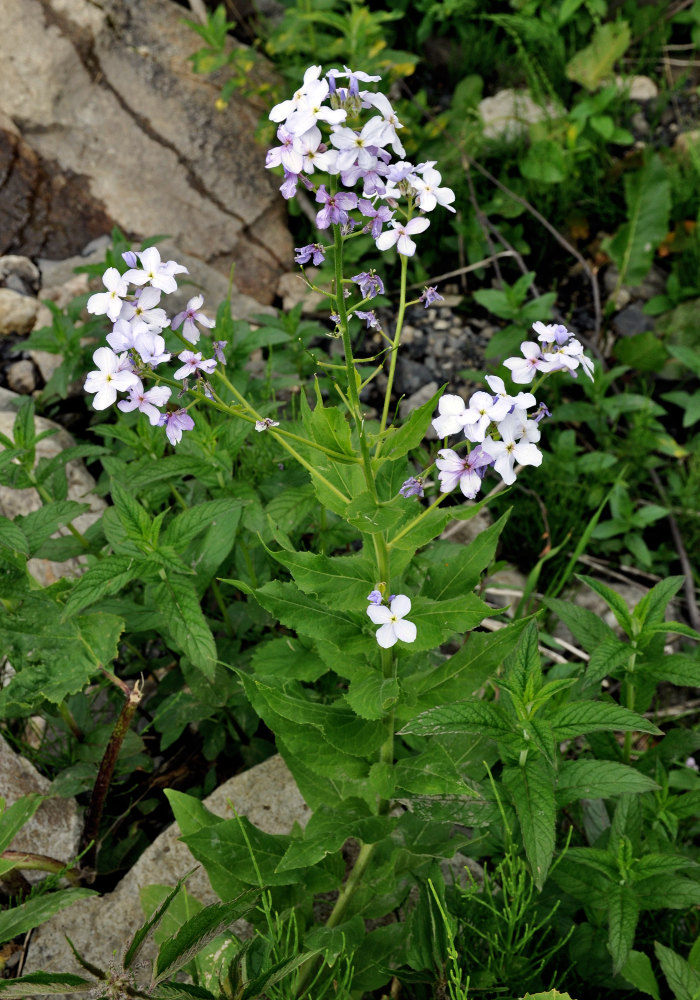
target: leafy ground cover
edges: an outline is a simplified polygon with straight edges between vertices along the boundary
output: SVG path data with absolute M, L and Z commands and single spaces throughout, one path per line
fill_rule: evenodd
M 24 400 L 2 455 L 2 483 L 41 492 L 41 511 L 0 523 L 2 634 L 7 682 L 0 692 L 2 732 L 53 779 L 55 794 L 77 794 L 88 809 L 78 884 L 92 868 L 103 891 L 173 815 L 222 902 L 202 909 L 182 885 L 160 899 L 121 957 L 123 968 L 0 980 L 0 993 L 86 992 L 159 997 L 498 997 L 567 989 L 573 997 L 696 996 L 700 987 L 697 845 L 699 731 L 689 692 L 699 685 L 697 575 L 699 445 L 697 395 L 698 153 L 691 137 L 678 147 L 677 133 L 698 110 L 692 66 L 683 64 L 700 31 L 697 4 L 643 6 L 569 0 L 518 4 L 418 3 L 409 7 L 299 1 L 270 22 L 250 18 L 234 28 L 250 47 L 235 46 L 224 6 L 195 26 L 204 42 L 194 67 L 222 72 L 223 106 L 254 79 L 254 62 L 265 52 L 281 74 L 280 92 L 254 87 L 269 109 L 293 93 L 310 65 L 348 65 L 389 84 L 408 161 L 438 163 L 442 211 L 430 214 L 430 240 L 415 227 L 416 252 L 344 230 L 340 216 L 317 231 L 319 206 L 305 189 L 289 205 L 300 248 L 332 239 L 312 283 L 330 296 L 317 321 L 296 311 L 250 325 L 233 321 L 223 302 L 214 327 L 227 372 L 191 352 L 172 321 L 160 351 L 187 351 L 196 421 L 181 407 L 168 410 L 167 431 L 142 414 L 100 408 L 83 445 L 53 460 L 37 462 L 33 402 Z M 505 460 L 487 505 L 493 520 L 467 547 L 441 535 L 476 514 L 477 445 L 458 472 L 451 448 L 438 457 L 426 433 L 430 425 L 446 440 L 466 411 L 450 385 L 400 422 L 392 382 L 409 282 L 430 287 L 445 273 L 463 297 L 459 308 L 493 323 L 484 372 L 465 371 L 465 382 L 496 394 L 481 406 L 494 454 L 511 433 L 499 406 L 493 378 L 538 323 L 559 334 L 578 379 L 547 375 L 543 437 L 533 428 L 517 479 Z M 276 751 L 281 751 L 313 813 L 306 830 L 272 838 L 241 817 L 223 822 L 202 808 L 201 797 L 230 773 Z M 87 332 L 83 298 L 33 340 L 64 355 L 64 365 L 37 405 L 58 417 L 68 382 L 98 365 L 87 391 L 104 392 L 118 373 L 92 354 L 109 326 L 94 297 Z M 58 888 L 56 865 L 40 893 L 15 879 L 0 917 L 0 938 L 10 941 L 91 890 L 82 884 Z M 65 461 L 80 455 L 88 461 L 110 506 L 90 531 L 51 537 L 83 508 L 67 498 Z M 480 100 L 505 88 L 526 88 L 544 114 L 506 138 L 489 136 L 477 112 Z M 115 235 L 114 247 L 95 273 L 115 295 L 134 273 L 167 274 Z M 482 580 L 506 561 L 527 575 L 506 619 L 483 601 Z M 652 271 L 664 284 L 644 307 L 654 326 L 622 338 L 614 319 Z M 26 571 L 26 557 L 65 558 L 87 556 L 83 576 L 38 589 Z M 387 357 L 377 356 L 356 315 L 370 303 L 395 315 Z M 31 799 L 6 810 L 0 819 L 2 850 L 39 803 Z M 613 80 L 619 74 L 653 76 L 658 94 L 641 102 Z M 150 984 L 137 974 L 137 957 L 151 931 L 161 946 Z M 630 575 L 652 586 L 632 609 L 615 589 Z M 598 601 L 595 612 L 567 598 L 573 574 Z M 4 852 L 0 874 L 16 876 L 37 860 Z M 227 933 L 242 914 L 256 929 L 248 944 Z M 267 377 L 252 378 L 245 363 L 262 347 Z M 29 745 L 28 719 L 45 719 L 44 739 Z M 594 379 L 585 378 L 578 347 L 594 359 Z M 271 147 L 281 118 L 260 128 Z M 451 471 L 462 490 L 442 493 Z

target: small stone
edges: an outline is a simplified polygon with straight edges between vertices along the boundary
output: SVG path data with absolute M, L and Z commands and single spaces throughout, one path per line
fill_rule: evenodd
M 0 257 L 0 281 L 7 286 L 9 277 L 13 276 L 20 279 L 28 288 L 30 292 L 36 295 L 40 286 L 41 277 L 39 269 L 28 257 L 17 255 L 5 255 Z
M 29 334 L 33 328 L 39 306 L 38 300 L 25 295 L 20 294 L 16 291 L 6 288 L 0 288 L 0 335 L 14 334 L 22 336 Z
M 651 318 L 645 315 L 640 307 L 635 304 L 630 304 L 614 317 L 613 317 L 611 325 L 616 335 L 620 337 L 631 337 L 644 332 L 654 329 L 654 324 Z
M 437 382 L 433 381 L 427 384 L 400 403 L 399 412 L 401 419 L 405 419 L 415 410 L 430 400 L 437 392 L 439 388 Z
M 310 289 L 299 271 L 285 273 L 280 277 L 277 287 L 277 295 L 282 299 L 284 311 L 289 311 L 302 302 L 302 314 L 314 314 L 318 305 L 325 301 L 324 296 Z M 304 269 L 308 279 L 313 280 L 318 271 L 312 267 Z
M 700 147 L 700 130 L 696 129 L 680 133 L 675 140 L 672 147 L 675 152 L 684 156 L 688 155 L 690 149 L 697 151 Z
M 615 83 L 618 89 L 626 92 L 631 100 L 643 102 L 653 100 L 658 97 L 658 88 L 654 82 L 650 77 L 642 75 L 636 75 L 631 77 L 616 77 Z
M 447 319 L 438 319 L 433 322 L 432 326 L 435 331 L 442 331 L 450 329 L 450 321 Z
M 611 293 L 608 301 L 612 303 L 616 311 L 619 311 L 625 308 L 631 301 L 632 297 L 630 292 L 626 287 L 621 287 L 615 292 Z
M 20 360 L 9 365 L 6 372 L 6 376 L 8 385 L 11 390 L 22 395 L 28 395 L 32 393 L 36 387 L 36 378 L 33 363 L 29 360 Z
M 633 131 L 640 136 L 644 136 L 648 135 L 650 128 L 648 123 L 643 113 L 640 110 L 633 115 L 630 121 Z

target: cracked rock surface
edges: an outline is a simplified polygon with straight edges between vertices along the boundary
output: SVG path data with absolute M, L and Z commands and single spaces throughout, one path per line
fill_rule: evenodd
M 287 269 L 293 247 L 276 184 L 264 169 L 265 150 L 253 137 L 263 107 L 237 97 L 222 113 L 214 107 L 219 87 L 208 78 L 193 75 L 186 58 L 197 48 L 197 38 L 183 21 L 183 8 L 167 0 L 2 0 L 0 14 L 0 252 L 61 259 L 75 253 L 115 223 L 134 240 L 166 232 L 179 248 L 226 273 L 235 262 L 237 288 L 264 303 L 271 302 L 279 276 Z

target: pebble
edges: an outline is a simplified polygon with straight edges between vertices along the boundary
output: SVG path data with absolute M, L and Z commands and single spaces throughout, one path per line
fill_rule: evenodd
M 7 383 L 10 389 L 15 392 L 22 395 L 29 395 L 36 389 L 36 377 L 33 363 L 29 360 L 19 360 L 9 365 L 6 372 Z
M 627 306 L 613 318 L 611 324 L 614 331 L 619 337 L 631 337 L 646 331 L 654 329 L 654 324 L 651 318 L 645 315 L 640 307 L 636 304 L 632 304 Z
M 2 255 L 0 259 L 0 283 L 13 290 L 25 295 L 37 296 L 41 282 L 41 275 L 37 266 L 28 257 L 17 255 Z
M 39 307 L 39 301 L 35 298 L 30 297 L 8 288 L 0 288 L 0 335 L 16 334 L 22 336 L 30 333 L 33 328 Z

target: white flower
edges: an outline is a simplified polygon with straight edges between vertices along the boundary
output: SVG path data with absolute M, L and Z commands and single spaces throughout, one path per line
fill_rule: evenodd
M 118 391 L 125 391 L 138 382 L 138 378 L 134 372 L 127 369 L 128 360 L 125 353 L 119 356 L 107 347 L 100 347 L 93 353 L 93 360 L 99 370 L 88 373 L 84 386 L 86 392 L 95 393 L 93 405 L 96 410 L 106 409 L 116 401 Z
M 136 409 L 147 415 L 152 426 L 157 426 L 160 421 L 161 414 L 157 407 L 165 405 L 170 397 L 172 391 L 169 387 L 161 386 L 155 386 L 145 392 L 142 382 L 138 379 L 129 389 L 130 399 L 123 399 L 118 402 L 118 408 L 124 412 L 129 412 Z
M 515 440 L 523 430 L 522 422 L 515 414 L 510 414 L 497 425 L 502 438 L 500 442 L 488 437 L 483 441 L 483 449 L 494 459 L 494 468 L 502 478 L 506 485 L 511 485 L 516 479 L 514 468 L 516 462 L 521 465 L 539 466 L 542 462 L 542 454 L 534 443 L 530 443 L 527 439 Z
M 451 204 L 455 199 L 455 194 L 451 189 L 439 186 L 442 178 L 440 172 L 430 166 L 426 165 L 421 177 L 417 177 L 412 180 L 412 185 L 418 192 L 417 203 L 421 210 L 427 212 L 431 211 L 439 204 L 450 211 L 455 212 Z
M 172 261 L 163 262 L 157 247 L 150 247 L 136 254 L 142 266 L 141 270 L 133 267 L 124 274 L 124 279 L 132 284 L 141 285 L 148 283 L 153 287 L 159 289 L 167 294 L 174 292 L 178 288 L 174 276 L 178 273 L 188 273 L 187 268 Z
M 465 415 L 467 411 L 464 401 L 458 395 L 446 394 L 441 397 L 438 403 L 439 414 L 431 423 L 439 438 L 444 438 L 461 432 L 466 425 Z
M 549 372 L 553 370 L 554 366 L 542 356 L 539 343 L 525 341 L 520 345 L 524 358 L 507 358 L 503 363 L 506 368 L 510 369 L 513 382 L 517 384 L 526 384 L 532 381 L 536 372 Z
M 116 322 L 122 308 L 122 297 L 126 295 L 128 290 L 127 284 L 115 267 L 109 267 L 103 275 L 103 283 L 109 291 L 93 294 L 88 300 L 86 308 L 89 313 L 99 315 L 106 314 L 112 322 Z
M 270 428 L 279 426 L 279 422 L 274 420 L 270 418 L 264 418 L 255 422 L 255 430 L 259 432 L 264 432 Z
M 383 648 L 391 648 L 399 639 L 408 643 L 415 641 L 417 630 L 415 624 L 405 620 L 405 616 L 411 611 L 411 600 L 405 595 L 398 594 L 394 597 L 389 606 L 370 604 L 367 609 L 367 613 L 374 624 L 381 626 L 376 633 L 377 642 Z
M 411 256 L 415 253 L 416 245 L 410 237 L 425 230 L 429 225 L 429 220 L 423 217 L 415 217 L 405 223 L 398 222 L 393 220 L 389 223 L 394 229 L 384 231 L 376 240 L 377 249 L 384 251 L 395 245 L 399 253 L 405 256 Z

